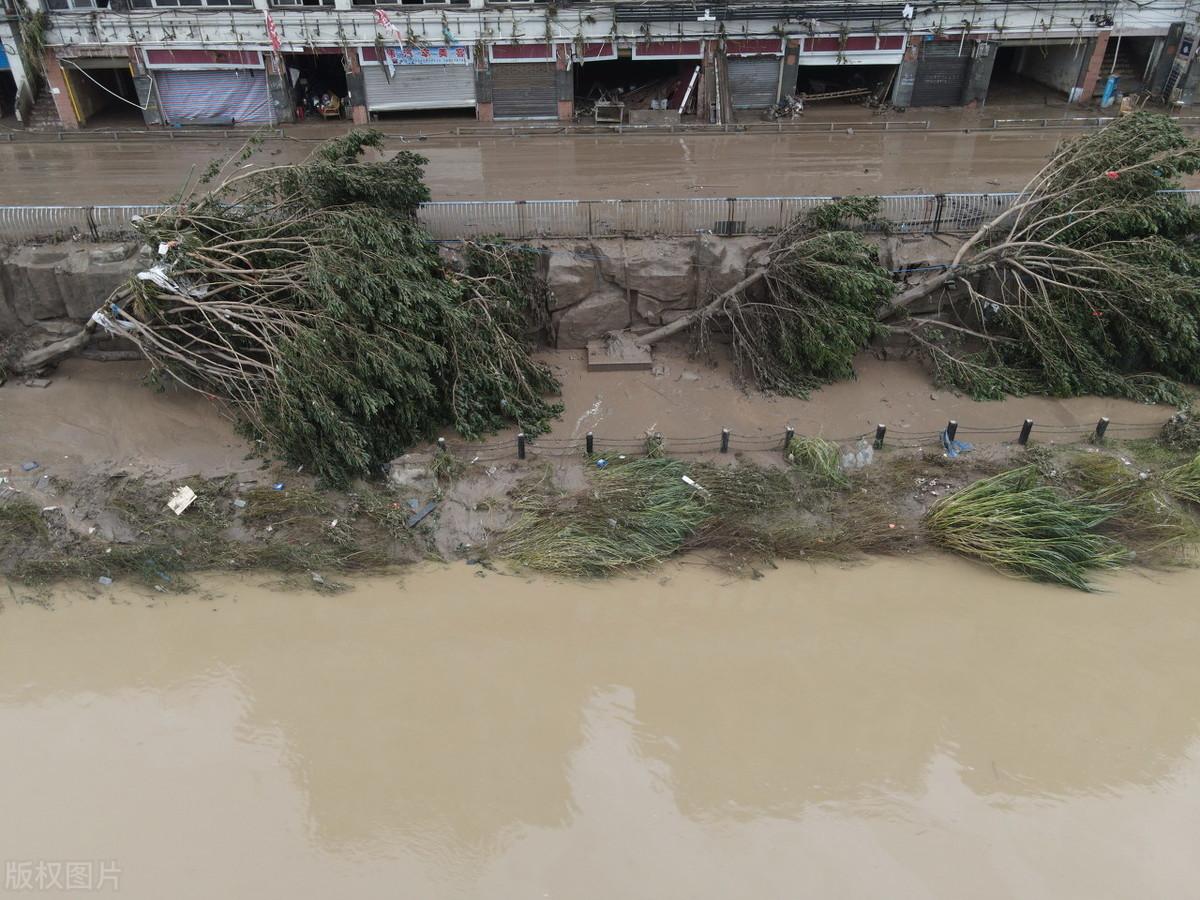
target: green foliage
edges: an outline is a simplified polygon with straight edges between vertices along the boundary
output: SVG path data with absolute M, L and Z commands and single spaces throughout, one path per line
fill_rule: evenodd
M 1130 553 L 1110 537 L 1099 533 L 1099 528 L 1119 510 L 1116 504 L 1066 498 L 1039 482 L 1037 468 L 1026 466 L 980 480 L 936 502 L 923 521 L 934 543 L 945 548 L 981 560 L 1002 571 L 1036 580 L 1062 584 L 1087 591 L 1092 589 L 1087 577 L 1091 570 L 1119 568 L 1130 560 Z
M 1200 506 L 1200 453 L 1195 458 L 1164 473 L 1163 480 L 1166 489 L 1177 499 Z
M 850 196 L 838 198 L 821 204 L 806 215 L 806 227 L 813 231 L 865 230 L 887 232 L 891 229 L 889 223 L 881 217 L 881 202 L 878 196 Z
M 365 474 L 448 425 L 470 440 L 514 423 L 532 436 L 543 432 L 561 407 L 544 399 L 559 388 L 549 369 L 531 359 L 525 336 L 547 320 L 546 292 L 528 252 L 492 245 L 466 248 L 463 271 L 449 266 L 416 220 L 416 209 L 429 195 L 420 178 L 425 159 L 405 150 L 386 160 L 363 162 L 363 153 L 383 147 L 381 133 L 356 131 L 327 143 L 306 162 L 234 176 L 209 193 L 140 222 L 139 227 L 152 246 L 169 242 L 169 286 L 134 279 L 106 304 L 122 334 L 137 342 L 162 371 L 231 403 L 247 429 L 293 465 L 304 465 L 334 485 Z
M 785 455 L 789 463 L 799 471 L 821 484 L 836 486 L 843 486 L 847 481 L 846 476 L 841 467 L 839 449 L 836 444 L 818 437 L 805 437 L 801 436 L 792 438 L 785 450 Z
M 686 540 L 712 513 L 709 497 L 681 480 L 690 469 L 678 460 L 645 457 L 599 471 L 594 477 L 594 490 L 569 505 L 557 498 L 531 497 L 523 501 L 523 515 L 505 535 L 499 548 L 500 555 L 533 569 L 567 575 L 597 576 L 642 567 L 659 562 L 680 550 Z
M 1009 393 L 1039 392 L 1059 396 L 1098 394 L 1147 401 L 1184 402 L 1180 383 L 1200 382 L 1200 256 L 1192 238 L 1200 228 L 1200 211 L 1175 192 L 1182 176 L 1200 172 L 1200 148 L 1169 117 L 1142 111 L 1064 145 L 1041 175 L 1021 195 L 1015 209 L 970 249 L 958 273 L 968 282 L 969 301 L 954 304 L 960 317 L 994 340 L 983 354 L 935 342 L 925 344 L 940 378 L 981 400 Z
M 853 357 L 884 330 L 877 320 L 877 309 L 893 294 L 891 275 L 878 264 L 878 251 L 860 235 L 847 231 L 814 231 L 811 223 L 822 218 L 820 210 L 794 223 L 774 241 L 765 278 L 766 291 L 751 290 L 725 304 L 723 320 L 712 317 L 702 318 L 700 337 L 702 347 L 710 341 L 706 331 L 719 323 L 729 330 L 736 376 L 768 392 L 802 397 L 821 384 L 853 377 Z

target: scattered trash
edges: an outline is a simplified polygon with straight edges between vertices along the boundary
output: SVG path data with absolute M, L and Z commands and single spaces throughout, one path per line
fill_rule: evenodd
M 244 509 L 247 505 L 247 500 L 239 498 L 233 501 L 234 506 L 239 509 Z
M 418 524 L 438 506 L 436 501 L 427 504 L 411 516 L 406 520 L 406 527 L 413 528 Z
M 607 467 L 608 463 L 607 459 L 602 458 L 597 460 L 595 465 L 599 469 L 603 469 Z
M 322 585 L 326 583 L 324 578 L 319 573 L 315 572 L 310 572 L 311 579 L 315 584 Z
M 40 467 L 40 464 L 35 461 L 28 461 L 21 464 L 22 471 L 27 472 L 32 471 Z
M 99 584 L 105 586 L 109 586 L 113 584 L 113 578 L 106 576 L 101 576 L 97 579 Z
M 335 519 L 331 521 L 330 527 L 332 528 L 336 528 L 338 524 L 339 520 L 335 518 Z
M 25 386 L 33 388 L 48 388 L 52 382 L 50 379 L 38 378 L 31 378 L 24 382 Z
M 947 431 L 943 430 L 941 437 L 941 442 L 947 457 L 952 459 L 956 458 L 962 453 L 973 451 L 973 446 L 969 443 L 950 438 Z
M 186 485 L 179 488 L 173 495 L 168 502 L 168 507 L 178 516 L 182 514 L 195 500 L 197 496 L 193 489 Z
M 415 498 L 409 498 L 407 501 L 407 505 L 414 511 L 418 510 L 420 507 L 419 501 Z
M 283 491 L 285 486 L 283 482 L 278 482 L 273 485 L 273 489 L 277 491 Z
M 296 470 L 298 474 L 302 472 L 304 467 L 305 466 L 301 465 Z
M 683 475 L 681 478 L 683 482 L 703 493 L 707 495 L 708 491 L 687 475 Z
M 50 486 L 50 479 L 48 475 L 43 475 L 38 481 L 35 486 L 35 489 L 41 492 L 44 492 L 48 490 Z

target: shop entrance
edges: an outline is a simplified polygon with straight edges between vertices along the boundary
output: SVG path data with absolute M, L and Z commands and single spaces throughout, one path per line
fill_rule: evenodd
M 820 100 L 822 106 L 832 104 L 846 104 L 861 105 L 867 102 L 885 100 L 890 92 L 897 69 L 896 65 L 822 65 L 814 66 L 800 65 L 798 69 L 796 92 L 809 98 L 819 98 L 823 95 L 832 94 L 827 100 Z
M 127 57 L 106 58 L 62 58 L 60 62 L 71 105 L 81 126 L 101 128 L 144 124 L 145 119 L 134 84 Z
M 349 114 L 347 77 L 343 51 L 338 48 L 320 48 L 312 52 L 282 54 L 292 90 L 295 121 L 347 118 Z
M 620 57 L 615 59 L 588 62 L 574 65 L 574 78 L 576 111 L 581 118 L 590 117 L 597 104 L 612 103 L 623 103 L 627 116 L 630 111 L 656 109 L 678 111 L 683 102 L 690 82 L 700 61 L 685 59 L 639 59 Z M 697 92 L 694 88 L 687 104 L 694 109 Z

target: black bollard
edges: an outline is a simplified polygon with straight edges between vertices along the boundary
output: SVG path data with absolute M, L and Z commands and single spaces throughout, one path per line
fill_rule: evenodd
M 517 457 L 520 461 L 526 459 L 526 435 L 522 432 L 517 435 Z
M 886 433 L 886 425 L 881 423 L 877 425 L 873 446 L 877 450 L 882 449 Z
M 724 454 L 728 453 L 730 433 L 728 428 L 723 428 L 721 434 L 720 452 Z
M 1095 434 L 1095 441 L 1099 442 L 1103 440 L 1109 423 L 1109 417 L 1101 417 L 1096 425 Z
M 1018 440 L 1018 443 L 1023 446 L 1026 445 L 1029 439 L 1034 423 L 1032 419 L 1026 419 L 1023 424 Z
M 590 455 L 594 452 L 594 437 L 593 432 L 589 431 L 586 435 L 586 453 Z
M 946 430 L 946 436 L 949 441 L 953 441 L 955 440 L 958 424 L 956 420 L 950 420 L 947 425 Z

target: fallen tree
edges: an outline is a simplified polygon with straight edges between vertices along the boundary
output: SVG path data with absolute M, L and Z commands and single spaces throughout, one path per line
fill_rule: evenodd
M 1143 400 L 1182 400 L 1179 382 L 1200 382 L 1200 260 L 1194 242 L 1200 215 L 1177 190 L 1180 177 L 1200 171 L 1200 147 L 1165 116 L 1143 112 L 1117 120 L 1099 131 L 1063 145 L 1004 212 L 979 226 L 940 273 L 900 292 L 886 284 L 868 244 L 854 231 L 829 230 L 834 219 L 872 214 L 862 199 L 796 222 L 772 243 L 764 265 L 687 317 L 640 338 L 647 345 L 690 328 L 703 346 L 712 328 L 727 332 L 739 371 L 767 390 L 802 394 L 814 383 L 848 376 L 854 355 L 876 336 L 901 335 L 930 363 L 938 379 L 981 400 L 1026 393 L 1111 395 Z M 921 304 L 937 304 L 935 314 L 914 314 Z
M 468 439 L 513 423 L 532 435 L 545 431 L 559 407 L 544 398 L 559 386 L 547 368 L 531 359 L 525 334 L 546 324 L 547 294 L 530 251 L 491 245 L 468 245 L 461 269 L 448 266 L 416 219 L 416 207 L 429 196 L 420 176 L 425 159 L 406 150 L 385 161 L 364 162 L 364 151 L 382 145 L 378 132 L 357 132 L 327 143 L 306 162 L 236 174 L 134 225 L 159 255 L 159 263 L 115 291 L 92 321 L 132 342 L 152 363 L 157 377 L 173 379 L 228 403 L 245 429 L 293 464 L 305 466 L 334 484 L 365 473 L 448 425 Z

